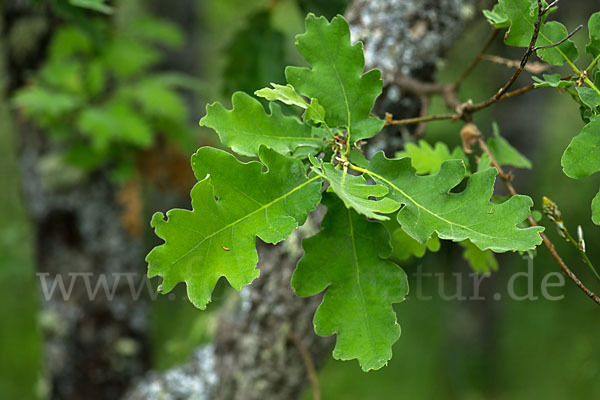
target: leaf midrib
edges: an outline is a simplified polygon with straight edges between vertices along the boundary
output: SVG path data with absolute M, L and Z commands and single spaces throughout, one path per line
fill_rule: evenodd
M 419 203 L 404 191 L 382 176 L 369 170 L 360 168 L 365 172 L 374 177 L 381 180 L 403 195 L 405 197 L 414 204 L 414 205 L 423 210 L 427 213 L 444 222 L 451 226 L 455 226 L 463 229 L 478 235 L 484 236 L 491 239 L 501 239 L 501 237 L 492 236 L 482 232 L 476 231 L 472 229 L 467 226 L 457 223 L 451 221 L 444 218 L 440 215 L 435 213 Z
M 347 120 L 348 140 L 350 140 L 351 122 L 351 112 L 349 103 L 345 87 L 342 81 L 338 71 L 335 63 L 331 55 L 331 51 L 329 50 L 329 46 L 327 45 L 327 41 L 324 34 L 320 28 L 319 33 L 324 44 L 325 49 L 329 59 L 336 78 L 341 88 L 344 99 L 344 103 L 346 107 L 347 113 Z
M 207 239 L 211 239 L 217 235 L 238 224 L 249 218 L 254 215 L 270 207 L 276 203 L 286 198 L 295 192 L 299 190 L 310 183 L 320 178 L 320 176 L 316 176 L 309 179 L 293 189 L 268 203 L 265 204 L 255 210 L 236 220 L 219 229 L 211 234 L 206 236 L 197 244 L 192 248 L 182 255 L 173 261 L 170 265 L 170 268 L 177 263 L 182 259 L 186 257 L 197 250 Z
M 265 137 L 273 139 L 286 140 L 303 141 L 307 140 L 312 141 L 323 141 L 323 139 L 321 138 L 301 136 L 291 136 L 293 137 L 275 135 L 261 134 L 253 133 L 249 131 L 243 130 L 234 130 L 238 135 L 242 135 L 260 137 Z
M 350 209 L 347 209 L 349 224 L 352 247 L 355 267 L 356 282 L 363 313 L 366 322 L 365 324 L 367 328 L 368 338 L 374 353 L 378 352 L 374 337 L 371 327 L 369 323 L 370 320 L 365 300 L 360 281 L 360 270 L 354 235 L 354 229 L 352 219 L 352 214 Z

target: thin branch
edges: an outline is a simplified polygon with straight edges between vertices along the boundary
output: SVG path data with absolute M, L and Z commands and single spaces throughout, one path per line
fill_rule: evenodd
M 533 52 L 533 48 L 535 47 L 540 30 L 542 21 L 544 15 L 549 9 L 542 10 L 542 0 L 537 0 L 538 6 L 538 17 L 534 24 L 534 29 L 530 43 L 522 58 L 518 68 L 513 74 L 513 75 L 509 80 L 492 98 L 494 102 L 501 98 L 507 92 L 517 79 L 523 70 Z
M 397 120 L 393 120 L 390 113 L 386 114 L 385 126 L 396 125 L 407 125 L 424 123 L 432 121 L 441 120 L 455 120 L 460 118 L 459 114 L 444 114 L 432 115 L 423 117 L 419 117 Z
M 479 53 L 475 56 L 467 67 L 464 71 L 455 82 L 452 86 L 455 93 L 460 87 L 466 78 L 468 77 L 479 62 L 481 58 L 491 45 L 496 37 L 499 31 L 497 28 L 493 28 L 488 38 L 481 49 Z
M 559 0 L 555 0 L 548 4 L 547 7 L 543 10 L 543 14 L 547 13 L 547 12 L 559 2 Z
M 543 212 L 556 226 L 558 231 L 562 238 L 573 245 L 580 253 L 583 262 L 588 266 L 599 282 L 600 282 L 600 276 L 593 264 L 587 255 L 585 248 L 585 244 L 583 240 L 583 234 L 580 226 L 578 227 L 578 231 L 580 242 L 578 242 L 572 237 L 565 224 L 557 204 L 546 196 L 543 196 Z
M 584 285 L 569 268 L 557 252 L 554 245 L 546 235 L 540 231 L 540 235 L 544 244 L 563 272 L 589 297 L 595 302 L 600 305 L 600 298 Z M 515 196 L 518 194 L 511 183 L 511 176 L 505 173 L 487 146 L 484 140 L 480 137 L 478 140 L 478 144 L 482 151 L 488 155 L 491 161 L 491 164 L 498 170 L 498 174 L 511 196 Z M 527 219 L 531 226 L 539 226 L 530 214 Z
M 311 383 L 313 394 L 313 400 L 320 400 L 321 396 L 317 373 L 310 352 L 304 344 L 300 339 L 293 331 L 289 331 L 288 336 L 291 341 L 295 346 L 298 350 L 303 360 L 309 379 Z
M 425 95 L 421 95 L 420 98 L 421 106 L 420 117 L 425 117 L 427 116 L 430 104 L 430 99 L 429 97 Z M 417 126 L 413 134 L 413 136 L 415 139 L 420 137 L 424 135 L 426 127 L 426 122 L 422 122 L 417 125 Z
M 538 17 L 534 25 L 534 29 L 530 43 L 520 62 L 518 67 L 509 80 L 496 94 L 486 101 L 478 104 L 472 104 L 470 101 L 459 105 L 451 104 L 456 106 L 457 113 L 453 114 L 444 114 L 422 117 L 424 116 L 400 120 L 395 120 L 386 117 L 386 125 L 406 125 L 420 123 L 418 124 L 439 120 L 453 120 L 462 119 L 468 122 L 472 120 L 472 113 L 485 108 L 505 98 L 508 98 L 531 90 L 535 87 L 531 85 L 513 92 L 509 92 L 509 90 L 525 67 L 531 55 L 536 44 L 544 14 L 548 11 L 548 9 L 542 10 L 542 1 L 538 0 Z M 456 84 L 452 85 L 447 85 L 421 82 L 408 77 L 401 77 L 395 81 L 399 86 L 416 94 L 445 94 L 447 106 L 452 102 L 450 97 L 456 99 Z M 469 66 L 463 75 L 467 76 L 473 69 L 477 62 L 473 61 Z M 492 34 L 486 43 L 483 51 L 485 51 L 494 38 Z M 460 84 L 464 78 L 461 76 L 457 82 Z M 475 59 L 479 60 L 482 51 Z M 452 93 L 451 97 L 448 93 Z
M 466 105 L 464 112 L 468 112 L 470 114 L 481 110 L 490 106 L 495 103 L 517 96 L 530 91 L 537 88 L 532 84 L 531 84 L 524 87 L 505 93 L 501 98 L 497 99 L 493 97 L 483 102 L 475 104 L 470 105 Z
M 509 92 L 501 98 L 497 100 L 493 100 L 493 97 L 484 102 L 475 104 L 468 102 L 457 107 L 459 112 L 451 114 L 439 114 L 398 120 L 394 120 L 391 114 L 386 114 L 385 124 L 386 126 L 395 125 L 405 125 L 425 123 L 433 121 L 446 120 L 457 120 L 462 119 L 465 112 L 472 113 L 479 111 L 490 106 L 495 103 L 520 95 L 535 89 L 537 88 L 532 84 Z
M 558 42 L 549 45 L 543 46 L 535 46 L 532 51 L 536 51 L 542 49 L 548 49 L 559 46 L 560 45 L 568 40 L 576 33 L 581 29 L 583 28 L 583 25 L 579 25 L 577 28 L 570 33 L 564 38 Z
M 481 55 L 481 59 L 487 61 L 497 64 L 504 65 L 510 68 L 517 68 L 521 62 L 517 60 L 513 60 L 498 56 L 494 55 L 486 54 Z M 551 67 L 548 64 L 540 62 L 528 62 L 524 68 L 528 72 L 534 74 L 538 74 L 548 70 Z

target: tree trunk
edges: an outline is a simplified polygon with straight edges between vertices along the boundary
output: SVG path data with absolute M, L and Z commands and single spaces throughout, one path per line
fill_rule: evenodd
M 105 400 L 119 398 L 130 385 L 133 378 L 145 373 L 149 366 L 148 331 L 145 292 L 136 301 L 132 295 L 128 279 L 136 289 L 144 276 L 143 253 L 140 240 L 129 235 L 120 223 L 124 210 L 117 198 L 119 190 L 102 171 L 81 179 L 69 175 L 69 171 L 53 154 L 56 149 L 44 134 L 15 115 L 15 125 L 19 131 L 23 188 L 36 239 L 36 257 L 39 281 L 38 287 L 50 289 L 60 278 L 68 291 L 63 294 L 57 285 L 53 294 L 41 293 L 42 304 L 39 318 L 44 336 L 45 367 L 48 395 L 52 399 L 78 399 Z M 44 7 L 32 7 L 26 1 L 5 1 L 0 4 L 0 29 L 6 41 L 3 64 L 8 66 L 6 76 L 8 93 L 24 84 L 26 74 L 37 68 L 56 23 Z M 109 294 L 96 285 L 105 279 Z M 94 297 L 94 289 L 99 289 Z
M 287 400 L 300 398 L 309 381 L 308 367 L 300 353 L 306 347 L 314 364 L 318 367 L 329 357 L 334 338 L 318 338 L 313 331 L 312 316 L 320 301 L 320 295 L 308 300 L 295 297 L 290 287 L 290 277 L 300 256 L 297 236 L 290 240 L 293 245 L 261 246 L 259 252 L 261 277 L 242 291 L 241 301 L 234 307 L 225 307 L 222 311 L 215 343 L 198 349 L 189 363 L 164 373 L 153 373 L 138 383 L 125 398 L 129 400 L 240 399 L 252 399 Z M 475 0 L 356 0 L 349 8 L 347 14 L 354 40 L 364 40 L 367 68 L 382 69 L 385 89 L 384 100 L 377 105 L 376 113 L 393 112 L 396 117 L 410 117 L 418 114 L 420 105 L 414 98 L 402 96 L 392 83 L 402 74 L 425 80 L 432 80 L 436 62 L 464 29 L 466 21 L 476 13 Z M 387 131 L 374 146 L 391 151 L 398 147 L 397 132 Z M 298 341 L 291 340 L 290 331 Z

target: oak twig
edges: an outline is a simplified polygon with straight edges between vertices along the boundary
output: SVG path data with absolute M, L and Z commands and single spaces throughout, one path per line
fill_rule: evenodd
M 433 121 L 440 120 L 452 120 L 459 119 L 460 116 L 457 114 L 442 114 L 419 117 L 397 120 L 392 120 L 392 114 L 386 114 L 385 124 L 386 126 L 395 125 L 407 125 L 416 124 Z
M 536 51 L 542 49 L 547 49 L 559 46 L 560 45 L 568 40 L 584 26 L 580 24 L 577 28 L 570 33 L 564 38 L 558 42 L 549 45 L 541 46 L 535 46 L 532 51 Z
M 444 114 L 405 119 L 401 120 L 393 120 L 393 118 L 386 118 L 386 125 L 406 125 L 418 123 L 422 123 L 439 120 L 456 120 L 461 119 L 467 122 L 471 122 L 473 113 L 488 107 L 500 101 L 529 91 L 535 89 L 535 85 L 529 85 L 513 91 L 509 91 L 512 86 L 525 68 L 530 57 L 536 50 L 536 44 L 539 34 L 543 17 L 551 7 L 542 8 L 542 1 L 538 0 L 538 16 L 534 24 L 534 30 L 529 45 L 511 78 L 489 99 L 480 103 L 474 104 L 470 101 L 456 106 L 457 113 L 453 114 Z M 482 49 L 460 77 L 454 85 L 448 85 L 429 83 L 423 83 L 414 80 L 403 82 L 405 88 L 415 93 L 426 94 L 444 94 L 445 99 L 456 98 L 456 89 L 469 74 L 473 70 L 479 59 L 483 57 L 484 53 L 493 41 L 495 34 L 492 32 Z M 579 27 L 567 36 L 566 40 L 580 29 Z M 548 47 L 537 47 L 540 48 L 547 48 L 561 44 L 564 40 Z M 446 105 L 450 105 L 451 101 L 446 101 Z M 452 93 L 452 96 L 447 93 Z
M 494 55 L 486 54 L 481 55 L 481 59 L 487 61 L 497 64 L 504 65 L 510 68 L 517 68 L 521 61 L 509 59 L 502 57 Z M 540 62 L 528 62 L 525 66 L 525 71 L 534 74 L 538 74 L 546 71 L 550 69 L 550 65 Z

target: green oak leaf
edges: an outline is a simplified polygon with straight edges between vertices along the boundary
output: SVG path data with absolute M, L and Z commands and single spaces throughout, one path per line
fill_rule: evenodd
M 289 153 L 300 147 L 320 148 L 324 143 L 323 138 L 313 136 L 311 127 L 300 122 L 297 118 L 283 115 L 280 106 L 275 103 L 270 103 L 270 114 L 266 113 L 262 105 L 258 100 L 243 92 L 235 92 L 232 98 L 233 110 L 226 110 L 219 102 L 206 106 L 207 114 L 200 120 L 200 125 L 210 127 L 217 132 L 223 144 L 229 147 L 238 154 L 248 156 L 257 156 L 260 148 L 263 144 L 281 153 Z
M 506 45 L 521 47 L 528 47 L 530 43 L 534 29 L 534 24 L 537 19 L 537 6 L 534 6 L 535 1 L 529 0 L 499 0 L 500 6 L 510 21 L 510 27 L 505 38 Z M 544 49 L 538 50 L 538 54 L 542 60 L 554 65 L 561 65 L 567 60 L 573 62 L 578 58 L 578 51 L 574 44 L 571 40 L 567 40 L 559 46 L 548 49 Z M 556 21 L 552 21 L 547 23 L 542 23 L 536 45 L 543 46 L 554 44 L 565 38 L 568 34 L 567 30 L 564 25 Z
M 316 98 L 326 112 L 325 119 L 330 128 L 343 127 L 348 130 L 350 140 L 355 142 L 361 139 L 372 137 L 383 128 L 384 122 L 370 114 L 376 99 L 382 91 L 381 73 L 376 69 L 363 74 L 364 62 L 362 43 L 351 44 L 349 26 L 342 16 L 335 16 L 330 23 L 323 17 L 318 18 L 313 14 L 308 14 L 306 21 L 306 33 L 297 36 L 296 48 L 313 68 L 295 67 L 286 67 L 286 76 L 289 83 L 301 94 L 309 98 Z
M 389 234 L 381 224 L 369 221 L 352 210 L 346 208 L 338 198 L 326 193 L 322 199 L 328 210 L 322 222 L 322 231 L 313 237 L 303 240 L 302 245 L 305 253 L 292 277 L 292 286 L 297 295 L 303 297 L 312 296 L 326 290 L 323 300 L 314 317 L 315 332 L 321 336 L 338 335 L 333 354 L 334 358 L 342 360 L 357 359 L 364 371 L 382 368 L 392 356 L 392 346 L 400 337 L 400 330 L 392 304 L 403 301 L 408 292 L 407 277 L 403 270 L 395 264 L 382 258 L 388 256 L 391 249 Z
M 597 117 L 587 124 L 578 135 L 574 137 L 565 151 L 561 159 L 561 164 L 566 175 L 572 178 L 579 179 L 600 171 L 600 117 Z M 592 204 L 592 220 L 595 224 L 600 225 L 600 193 L 594 197 Z
M 405 205 L 397 214 L 397 218 L 403 229 L 411 236 L 420 242 L 425 243 L 435 231 L 441 239 L 448 239 L 458 242 L 469 239 L 482 250 L 490 249 L 495 252 L 516 251 L 524 251 L 533 248 L 541 243 L 541 238 L 538 233 L 543 230 L 542 226 L 522 229 L 516 226 L 530 214 L 532 200 L 526 196 L 514 196 L 502 204 L 494 204 L 489 201 L 493 193 L 496 169 L 492 168 L 473 174 L 469 179 L 465 190 L 459 193 L 450 193 L 465 177 L 465 167 L 461 160 L 450 160 L 443 163 L 439 172 L 435 175 L 418 176 L 407 158 L 396 160 L 388 159 L 380 152 L 374 156 L 365 172 L 377 182 L 386 185 L 390 190 L 389 197 Z
M 330 184 L 329 190 L 331 190 L 344 202 L 345 206 L 353 209 L 369 218 L 380 220 L 387 220 L 389 218 L 380 214 L 388 214 L 397 210 L 401 205 L 390 198 L 384 197 L 388 192 L 388 187 L 381 185 L 371 185 L 367 184 L 363 176 L 355 176 L 347 173 L 347 170 L 337 169 L 330 163 L 323 163 L 320 168 L 312 167 L 313 171 L 327 180 Z M 370 197 L 382 198 L 378 200 L 371 200 Z
M 191 191 L 192 210 L 174 209 L 167 212 L 166 216 L 159 212 L 154 214 L 151 224 L 157 234 L 165 243 L 154 248 L 147 256 L 149 278 L 161 276 L 163 280 L 159 290 L 169 292 L 178 282 L 186 282 L 189 298 L 195 306 L 204 309 L 210 300 L 212 291 L 219 278 L 224 276 L 236 290 L 250 283 L 260 274 L 256 267 L 258 259 L 255 244 L 256 236 L 267 243 L 276 243 L 286 238 L 292 231 L 305 222 L 308 214 L 317 207 L 320 200 L 320 177 L 307 178 L 305 168 L 300 160 L 289 158 L 262 146 L 259 152 L 260 162 L 242 163 L 229 153 L 209 147 L 201 147 L 192 158 L 192 167 L 199 181 Z M 268 172 L 262 172 L 266 165 Z
M 392 252 L 390 258 L 395 261 L 403 261 L 408 259 L 413 256 L 419 258 L 423 257 L 427 251 L 436 252 L 440 249 L 441 245 L 439 238 L 434 234 L 424 245 L 407 234 L 400 226 L 396 218 L 381 222 L 390 233 L 391 239 Z
M 595 12 L 590 18 L 588 22 L 588 26 L 590 42 L 586 46 L 586 52 L 590 54 L 594 57 L 598 57 L 600 54 L 600 12 Z
M 271 83 L 272 88 L 264 88 L 256 91 L 253 93 L 257 96 L 262 97 L 270 101 L 280 101 L 286 104 L 300 107 L 307 110 L 308 104 L 305 99 L 296 92 L 293 86 L 289 85 L 282 85 Z
M 534 76 L 532 78 L 534 81 L 534 87 L 538 88 L 543 87 L 547 87 L 564 88 L 569 87 L 574 85 L 574 82 L 571 80 L 561 80 L 561 74 L 543 74 L 543 80 L 538 77 Z
M 485 17 L 490 24 L 496 28 L 506 28 L 510 26 L 510 22 L 508 18 L 499 4 L 497 4 L 490 10 L 484 10 L 482 11 Z
M 561 163 L 564 173 L 568 176 L 576 179 L 588 176 L 600 170 L 600 118 L 596 118 L 587 124 L 578 135 L 574 137 L 565 151 L 561 159 Z
M 498 263 L 493 252 L 489 250 L 482 250 L 468 240 L 466 240 L 459 243 L 464 248 L 463 257 L 475 272 L 481 274 L 487 274 L 498 270 Z
M 441 142 L 437 142 L 434 148 L 424 140 L 420 140 L 418 144 L 412 143 L 406 143 L 404 151 L 396 153 L 396 158 L 410 157 L 412 165 L 416 170 L 418 174 L 432 174 L 438 172 L 443 162 L 452 159 L 461 159 L 468 165 L 468 159 L 461 149 L 457 146 L 451 153 L 445 143 Z
M 301 118 L 305 121 L 312 121 L 318 124 L 325 123 L 325 111 L 324 107 L 319 104 L 318 99 L 312 98 L 310 103 L 303 114 Z
M 600 225 L 600 191 L 594 198 L 592 202 L 591 209 L 592 207 L 592 220 L 596 225 Z
M 493 138 L 488 139 L 487 144 L 489 149 L 500 165 L 511 165 L 518 168 L 532 169 L 531 162 L 508 142 L 508 141 L 501 136 L 498 125 L 493 122 Z
M 579 97 L 583 104 L 584 104 L 594 112 L 600 104 L 600 94 L 593 89 L 588 87 L 577 87 L 577 93 Z
M 303 121 L 312 121 L 316 123 L 325 123 L 325 110 L 318 102 L 316 98 L 311 99 L 311 103 L 307 103 L 305 99 L 297 93 L 292 85 L 280 85 L 272 83 L 273 88 L 265 88 L 255 91 L 255 95 L 262 97 L 270 101 L 280 101 L 289 105 L 294 105 L 305 110 L 302 116 Z

